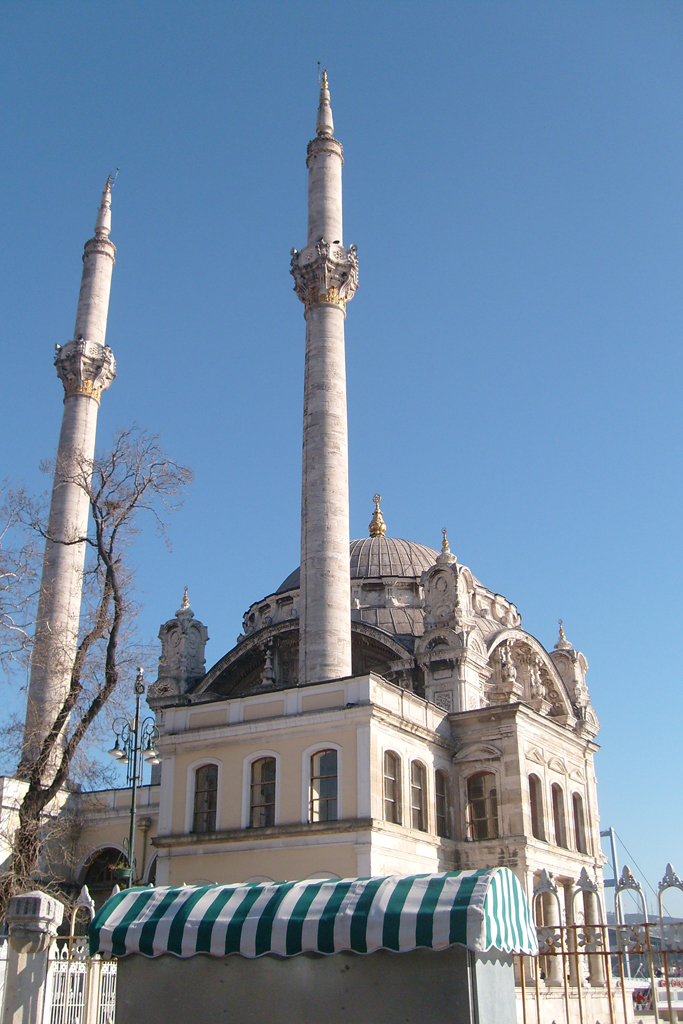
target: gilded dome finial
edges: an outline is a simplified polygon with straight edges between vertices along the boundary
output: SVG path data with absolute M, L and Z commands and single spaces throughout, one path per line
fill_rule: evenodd
M 386 527 L 380 507 L 381 495 L 375 493 L 373 500 L 375 504 L 375 509 L 369 527 L 369 533 L 371 537 L 383 537 L 386 533 Z
M 189 608 L 188 588 L 186 585 L 184 588 L 184 594 L 182 602 L 182 608 Z
M 329 88 L 328 84 L 327 71 L 328 70 L 324 69 L 322 75 L 322 83 L 321 88 L 323 89 L 327 89 Z
M 563 627 L 563 619 L 558 619 L 559 629 L 559 635 L 558 640 L 554 646 L 557 650 L 567 650 L 571 649 L 572 645 L 565 635 Z
M 443 537 L 441 551 L 437 559 L 438 562 L 450 564 L 454 564 L 457 560 L 456 556 L 451 552 L 447 536 L 447 528 L 443 526 L 442 531 Z

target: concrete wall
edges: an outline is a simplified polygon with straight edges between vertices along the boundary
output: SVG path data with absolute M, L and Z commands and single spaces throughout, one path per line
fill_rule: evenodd
M 168 955 L 151 960 L 135 954 L 118 960 L 116 1024 L 182 1024 L 199 1019 L 217 1024 L 292 1024 L 293 1020 L 313 1024 L 468 1024 L 516 1024 L 515 995 L 511 958 L 471 954 L 458 945 L 446 951 L 419 950 L 398 954 L 382 951 L 368 955 L 298 956 L 287 960 L 268 956 L 252 960 L 237 956 L 218 958 L 200 955 L 185 960 Z

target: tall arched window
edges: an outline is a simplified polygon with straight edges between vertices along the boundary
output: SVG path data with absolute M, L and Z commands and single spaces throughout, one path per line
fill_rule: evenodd
M 448 837 L 449 833 L 448 824 L 448 776 L 446 772 L 442 770 L 437 770 L 435 774 L 435 797 L 436 819 L 436 829 L 437 835 L 444 837 Z
M 414 830 L 427 831 L 426 813 L 425 774 L 425 768 L 419 761 L 411 761 L 411 825 Z
M 310 821 L 326 821 L 337 820 L 338 771 L 337 766 L 337 751 L 332 749 L 315 752 L 311 758 L 310 803 L 309 815 Z
M 193 833 L 210 833 L 216 830 L 217 791 L 218 785 L 218 767 L 214 764 L 207 764 L 196 769 L 195 774 L 193 825 L 192 829 Z
M 585 821 L 582 796 L 576 792 L 572 796 L 572 804 L 574 828 L 576 847 L 579 853 L 588 853 L 585 825 Z
M 250 814 L 249 823 L 250 827 L 269 827 L 275 825 L 276 758 L 272 757 L 262 757 L 252 762 L 251 769 L 250 804 Z
M 567 848 L 567 842 L 564 799 L 562 787 L 558 784 L 554 783 L 551 788 L 555 837 L 555 842 L 557 846 Z
M 393 752 L 387 750 L 384 755 L 384 819 L 390 822 L 400 824 L 402 819 L 401 806 L 401 758 Z
M 467 821 L 468 839 L 473 840 L 485 840 L 499 837 L 496 778 L 495 774 L 490 772 L 481 772 L 468 778 L 467 785 L 468 802 L 467 809 Z
M 542 786 L 541 781 L 537 775 L 531 774 L 529 777 L 529 785 L 530 805 L 532 834 L 536 839 L 545 840 L 543 813 L 543 807 Z

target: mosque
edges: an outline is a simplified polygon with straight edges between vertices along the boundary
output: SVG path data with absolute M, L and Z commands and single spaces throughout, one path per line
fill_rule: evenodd
M 602 858 L 594 762 L 599 724 L 586 687 L 587 661 L 561 631 L 552 651 L 524 630 L 515 604 L 490 590 L 451 552 L 445 530 L 440 550 L 390 536 L 377 494 L 366 537 L 350 541 L 344 332 L 347 308 L 358 286 L 358 253 L 342 241 L 342 145 L 335 139 L 327 76 L 323 77 L 315 136 L 308 146 L 308 235 L 302 251 L 292 250 L 290 270 L 306 324 L 301 532 L 301 565 L 267 595 L 249 606 L 237 644 L 207 671 L 204 654 L 208 630 L 195 616 L 186 594 L 175 616 L 161 626 L 158 677 L 146 694 L 159 731 L 159 764 L 137 797 L 134 879 L 142 884 L 263 881 L 414 873 L 508 865 L 530 896 L 542 869 L 552 874 L 562 892 L 571 892 L 583 870 L 595 886 L 584 894 L 585 920 L 594 920 L 602 890 Z M 70 445 L 94 451 L 98 402 L 114 378 L 115 363 L 104 337 L 115 248 L 109 239 L 112 195 L 106 188 L 94 237 L 86 246 L 75 338 L 57 352 L 56 366 L 66 392 L 60 451 L 67 460 Z M 48 545 L 27 714 L 27 742 L 44 730 L 65 683 L 63 652 L 73 648 L 78 629 L 82 559 L 75 545 Z M 108 895 L 125 851 L 132 790 L 124 788 L 88 793 L 65 793 L 60 807 L 74 816 L 73 847 L 62 881 L 73 888 L 87 881 L 96 898 Z M 51 512 L 54 533 L 73 531 L 87 514 L 64 480 L 55 480 Z M 19 778 L 0 780 L 3 809 L 10 814 L 25 784 Z

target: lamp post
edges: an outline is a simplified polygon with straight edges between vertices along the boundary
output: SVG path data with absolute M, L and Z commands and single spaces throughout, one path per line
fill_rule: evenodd
M 115 720 L 112 727 L 115 735 L 115 745 L 107 752 L 122 765 L 126 765 L 126 784 L 132 788 L 128 848 L 128 888 L 133 886 L 133 876 L 134 844 L 136 820 L 136 798 L 138 785 L 142 785 L 143 779 L 144 762 L 153 765 L 161 762 L 154 745 L 159 735 L 154 719 L 151 715 L 140 721 L 140 708 L 141 698 L 145 691 L 143 679 L 143 669 L 139 667 L 134 686 L 135 698 L 135 711 L 134 718 L 129 720 L 121 718 Z

